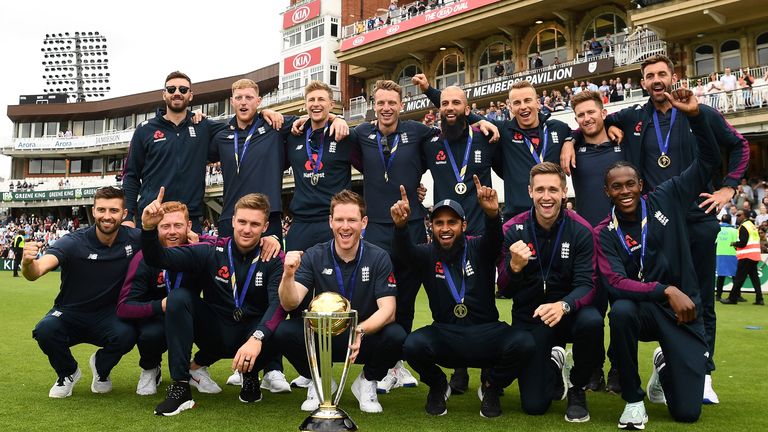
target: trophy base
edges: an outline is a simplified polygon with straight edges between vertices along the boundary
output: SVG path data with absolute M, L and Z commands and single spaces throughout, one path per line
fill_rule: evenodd
M 299 427 L 300 431 L 334 432 L 351 431 L 357 431 L 358 429 L 356 425 L 348 415 L 341 408 L 335 407 L 331 409 L 325 408 L 319 408 L 309 415 Z

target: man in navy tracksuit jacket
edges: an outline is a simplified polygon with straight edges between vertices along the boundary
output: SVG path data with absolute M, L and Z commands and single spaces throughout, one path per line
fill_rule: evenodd
M 523 409 L 526 413 L 537 415 L 547 411 L 553 399 L 563 399 L 567 389 L 568 401 L 566 420 L 574 422 L 589 421 L 589 416 L 585 396 L 585 389 L 593 370 L 602 361 L 603 329 L 603 317 L 592 304 L 595 295 L 594 270 L 594 238 L 590 224 L 572 211 L 561 209 L 566 193 L 566 175 L 557 163 L 545 162 L 531 168 L 529 192 L 534 204 L 531 209 L 516 216 L 504 224 L 504 274 L 498 278 L 509 277 L 509 289 L 513 298 L 512 327 L 528 331 L 533 335 L 536 345 L 534 357 L 519 379 L 519 384 Z M 570 373 L 571 388 L 566 388 L 562 371 L 565 360 L 565 350 L 560 346 L 569 341 L 573 342 L 574 366 Z
M 117 316 L 133 324 L 137 334 L 137 345 L 140 355 L 139 364 L 142 370 L 137 387 L 137 395 L 154 395 L 161 378 L 161 363 L 162 355 L 167 349 L 164 320 L 168 297 L 173 290 L 183 289 L 190 290 L 199 295 L 203 285 L 201 275 L 194 272 L 177 272 L 149 266 L 144 260 L 143 251 L 135 255 L 129 266 L 120 294 L 117 306 Z M 183 203 L 170 201 L 163 204 L 164 216 L 158 227 L 159 240 L 163 247 L 173 247 L 188 244 L 188 234 L 191 228 L 187 207 Z
M 471 238 L 466 237 L 467 222 L 463 208 L 455 201 L 448 199 L 437 202 L 432 212 L 433 240 L 430 244 L 414 245 L 405 227 L 410 207 L 404 189 L 400 201 L 392 206 L 391 213 L 396 226 L 393 248 L 395 255 L 414 268 L 426 290 L 434 323 L 410 333 L 404 344 L 404 357 L 430 388 L 425 409 L 429 415 L 447 414 L 446 401 L 452 392 L 441 367 L 475 367 L 486 368 L 479 394 L 482 400 L 480 412 L 483 417 L 495 417 L 501 414 L 499 395 L 519 375 L 533 353 L 534 341 L 528 332 L 512 330 L 507 323 L 501 322 L 495 304 L 494 290 L 495 262 L 502 242 L 501 223 L 496 193 L 491 187 L 481 186 L 478 176 L 474 176 L 472 197 L 478 201 L 485 218 L 485 231 L 483 235 Z
M 665 402 L 675 421 L 694 422 L 700 416 L 707 359 L 711 354 L 705 340 L 701 304 L 701 291 L 710 288 L 701 286 L 695 270 L 689 243 L 690 209 L 701 191 L 707 187 L 711 173 L 720 160 L 712 125 L 716 126 L 720 114 L 699 105 L 690 91 L 682 89 L 674 92 L 674 106 L 680 114 L 684 114 L 698 142 L 687 139 L 685 149 L 696 148 L 699 157 L 680 175 L 663 182 L 645 197 L 641 198 L 643 184 L 636 169 L 627 162 L 616 163 L 607 173 L 605 188 L 614 205 L 613 213 L 595 229 L 599 239 L 597 251 L 599 269 L 613 301 L 609 315 L 612 348 L 619 370 L 623 399 L 628 402 L 619 422 L 619 428 L 643 428 L 647 418 L 643 400 L 646 393 L 641 389 L 637 361 L 637 341 L 658 340 L 661 346 L 654 355 L 654 370 L 648 385 L 648 395 L 652 402 Z
M 663 91 L 669 92 L 672 84 L 673 65 L 669 59 L 663 56 L 655 56 L 643 62 L 644 84 L 651 96 L 647 104 L 629 107 L 607 117 L 605 126 L 616 125 L 624 131 L 626 159 L 639 168 L 647 192 L 652 191 L 664 181 L 678 175 L 694 161 L 696 153 L 695 139 L 686 116 L 677 116 L 663 97 Z M 708 106 L 702 106 L 701 110 L 706 112 L 716 139 L 721 148 L 728 156 L 728 173 L 723 178 L 720 189 L 713 193 L 711 185 L 701 192 L 709 192 L 701 204 L 692 203 L 688 219 L 688 224 L 691 250 L 701 288 L 702 310 L 706 337 L 709 348 L 708 373 L 715 369 L 713 358 L 715 350 L 716 321 L 714 299 L 716 250 L 715 245 L 720 226 L 715 216 L 704 212 L 720 208 L 731 199 L 740 180 L 746 173 L 750 152 L 748 142 L 726 122 L 721 114 Z M 707 377 L 704 399 L 705 403 L 717 403 L 718 399 L 711 385 L 711 378 Z M 666 141 L 668 146 L 663 159 L 661 151 Z M 669 161 L 668 167 L 661 167 L 660 162 L 665 164 Z M 695 145 L 685 145 L 691 141 Z
M 163 185 L 166 189 L 168 201 L 180 201 L 188 206 L 190 217 L 193 223 L 193 231 L 201 233 L 201 219 L 204 213 L 205 170 L 209 144 L 214 135 L 225 127 L 225 124 L 205 119 L 194 125 L 192 120 L 193 114 L 186 109 L 193 97 L 190 78 L 181 72 L 173 72 L 166 78 L 163 98 L 166 104 L 165 109 L 158 109 L 155 117 L 143 122 L 137 126 L 131 141 L 125 167 L 123 173 L 123 186 L 126 194 L 127 224 L 134 227 L 134 219 L 141 216 L 144 207 L 154 199 Z
M 200 243 L 186 247 L 163 248 L 158 239 L 156 226 L 162 218 L 162 188 L 161 193 L 145 210 L 142 216 L 142 245 L 147 264 L 172 271 L 191 272 L 197 270 L 205 273 L 208 278 L 203 300 L 190 290 L 176 290 L 168 298 L 166 312 L 166 333 L 168 338 L 169 364 L 173 384 L 169 386 L 166 400 L 155 408 L 156 415 L 174 415 L 194 406 L 189 386 L 192 379 L 199 390 L 213 393 L 222 391 L 215 384 L 211 385 L 206 368 L 221 358 L 233 358 L 232 368 L 244 374 L 239 399 L 246 404 L 261 400 L 258 373 L 277 352 L 270 338 L 285 313 L 280 306 L 277 291 L 282 273 L 282 262 L 278 258 L 267 261 L 260 259 L 259 248 L 260 237 L 266 229 L 270 203 L 263 194 L 248 194 L 236 202 L 233 220 L 235 231 L 233 238 L 221 238 L 214 244 Z M 190 352 L 194 341 L 200 349 L 190 367 Z

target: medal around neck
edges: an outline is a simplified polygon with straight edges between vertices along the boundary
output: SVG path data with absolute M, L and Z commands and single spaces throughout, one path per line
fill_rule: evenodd
M 303 312 L 305 345 L 313 383 L 320 401 L 319 408 L 306 418 L 298 429 L 302 431 L 357 431 L 357 427 L 347 413 L 338 406 L 346 381 L 351 363 L 349 359 L 351 352 L 350 346 L 354 341 L 357 324 L 357 311 L 352 309 L 349 301 L 340 294 L 333 292 L 324 292 L 312 299 L 307 310 Z M 332 394 L 333 364 L 332 353 L 333 337 L 340 335 L 349 329 L 349 336 L 336 343 L 346 343 L 347 350 L 338 389 L 334 398 Z

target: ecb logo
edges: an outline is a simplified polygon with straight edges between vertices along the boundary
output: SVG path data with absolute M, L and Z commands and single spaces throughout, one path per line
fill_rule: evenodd
M 311 55 L 306 52 L 297 55 L 293 60 L 292 64 L 295 69 L 302 69 L 307 67 L 310 63 L 312 59 Z
M 296 9 L 293 13 L 291 17 L 292 22 L 295 24 L 302 22 L 307 19 L 310 13 L 310 10 L 308 6 L 303 6 Z
M 353 40 L 352 45 L 355 46 L 361 45 L 365 40 L 366 39 L 362 36 L 358 36 Z
M 399 25 L 394 25 L 392 26 L 391 26 L 387 29 L 386 34 L 389 35 L 395 34 L 398 30 L 399 32 Z

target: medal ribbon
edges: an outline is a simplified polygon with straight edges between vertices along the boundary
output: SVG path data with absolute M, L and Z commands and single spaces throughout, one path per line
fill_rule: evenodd
M 543 137 L 539 138 L 543 141 L 542 149 L 540 153 L 541 154 L 537 154 L 534 146 L 532 142 L 525 134 L 523 135 L 525 143 L 527 144 L 536 164 L 541 163 L 546 156 L 546 152 L 548 145 L 548 129 L 546 123 L 543 128 Z
M 383 149 L 381 142 L 382 134 L 377 130 L 376 133 L 376 138 L 380 156 L 384 167 L 385 175 L 388 176 L 388 172 L 391 166 L 394 159 L 395 155 L 400 139 L 400 135 L 398 133 L 395 137 L 392 144 L 389 159 L 385 161 Z
M 468 166 L 468 162 L 471 149 L 471 145 L 473 138 L 473 132 L 471 126 L 467 129 L 469 129 L 467 144 L 462 165 L 460 170 L 458 169 L 449 144 L 448 139 L 444 139 L 444 144 L 453 170 L 458 183 L 462 183 L 464 180 L 466 172 Z
M 171 290 L 169 275 L 168 271 L 167 270 L 163 270 L 163 277 L 165 282 L 167 293 L 168 294 L 170 294 Z M 177 275 L 177 279 L 173 285 L 173 289 L 175 290 L 179 288 L 183 275 L 180 271 Z
M 647 208 L 645 199 L 641 198 L 640 200 L 641 206 L 641 243 L 640 260 L 639 265 L 640 269 L 639 276 L 642 277 L 644 266 L 644 258 L 646 249 L 647 235 L 648 231 L 647 222 Z M 615 213 L 615 206 L 613 206 L 611 212 L 614 225 L 621 244 L 627 252 L 630 257 L 634 257 L 632 252 L 626 243 L 625 237 L 620 227 L 618 219 Z
M 322 133 L 319 139 L 319 148 L 317 152 L 317 160 L 313 162 L 312 157 L 313 151 L 311 147 L 311 137 L 314 132 L 311 127 L 307 128 L 305 137 L 306 141 L 306 149 L 308 160 L 313 169 L 312 168 L 313 176 L 317 174 L 322 160 L 324 147 L 324 138 L 329 128 L 329 124 L 326 122 L 326 126 L 323 128 Z
M 445 278 L 446 282 L 448 285 L 452 295 L 457 304 L 462 304 L 464 301 L 466 287 L 465 282 L 466 259 L 467 249 L 466 240 L 462 256 L 461 265 L 461 286 L 460 291 L 458 291 L 451 275 L 447 262 L 441 264 L 444 270 Z
M 545 288 L 546 286 L 546 282 L 552 268 L 555 257 L 565 225 L 566 225 L 565 220 L 561 220 L 553 247 L 551 257 L 546 272 L 544 270 L 542 262 L 542 257 L 539 253 L 539 258 L 537 259 L 540 269 L 540 271 Z M 532 207 L 530 211 L 531 232 L 532 238 L 536 252 L 540 253 L 539 245 L 537 241 L 534 211 Z
M 239 154 L 239 142 L 237 129 L 234 130 L 234 156 L 236 165 L 236 169 L 238 176 L 242 160 L 244 160 L 250 141 L 256 129 L 256 123 L 254 120 L 254 123 L 250 129 L 244 143 L 242 157 Z
M 360 240 L 358 254 L 356 258 L 357 262 L 354 271 L 350 277 L 349 284 L 349 291 L 346 291 L 341 270 L 339 265 L 335 258 L 335 238 L 331 243 L 330 247 L 332 260 L 333 260 L 336 278 L 340 294 L 346 298 L 351 302 L 353 293 L 356 285 L 357 280 L 356 276 L 361 262 L 364 247 L 364 243 Z
M 237 310 L 243 305 L 246 294 L 250 286 L 250 282 L 260 259 L 260 249 L 256 249 L 256 254 L 250 265 L 245 281 L 244 285 L 239 296 L 237 294 L 236 274 L 232 251 L 232 239 L 230 239 L 227 245 L 230 270 L 231 274 L 230 280 L 232 288 L 234 304 Z
M 675 123 L 677 112 L 677 108 L 672 108 L 671 118 L 668 133 L 667 131 L 666 139 L 662 140 L 662 134 L 659 122 L 658 112 L 654 109 L 653 117 L 654 123 L 654 127 L 660 151 L 662 155 L 666 155 L 669 145 L 670 137 L 674 123 Z

